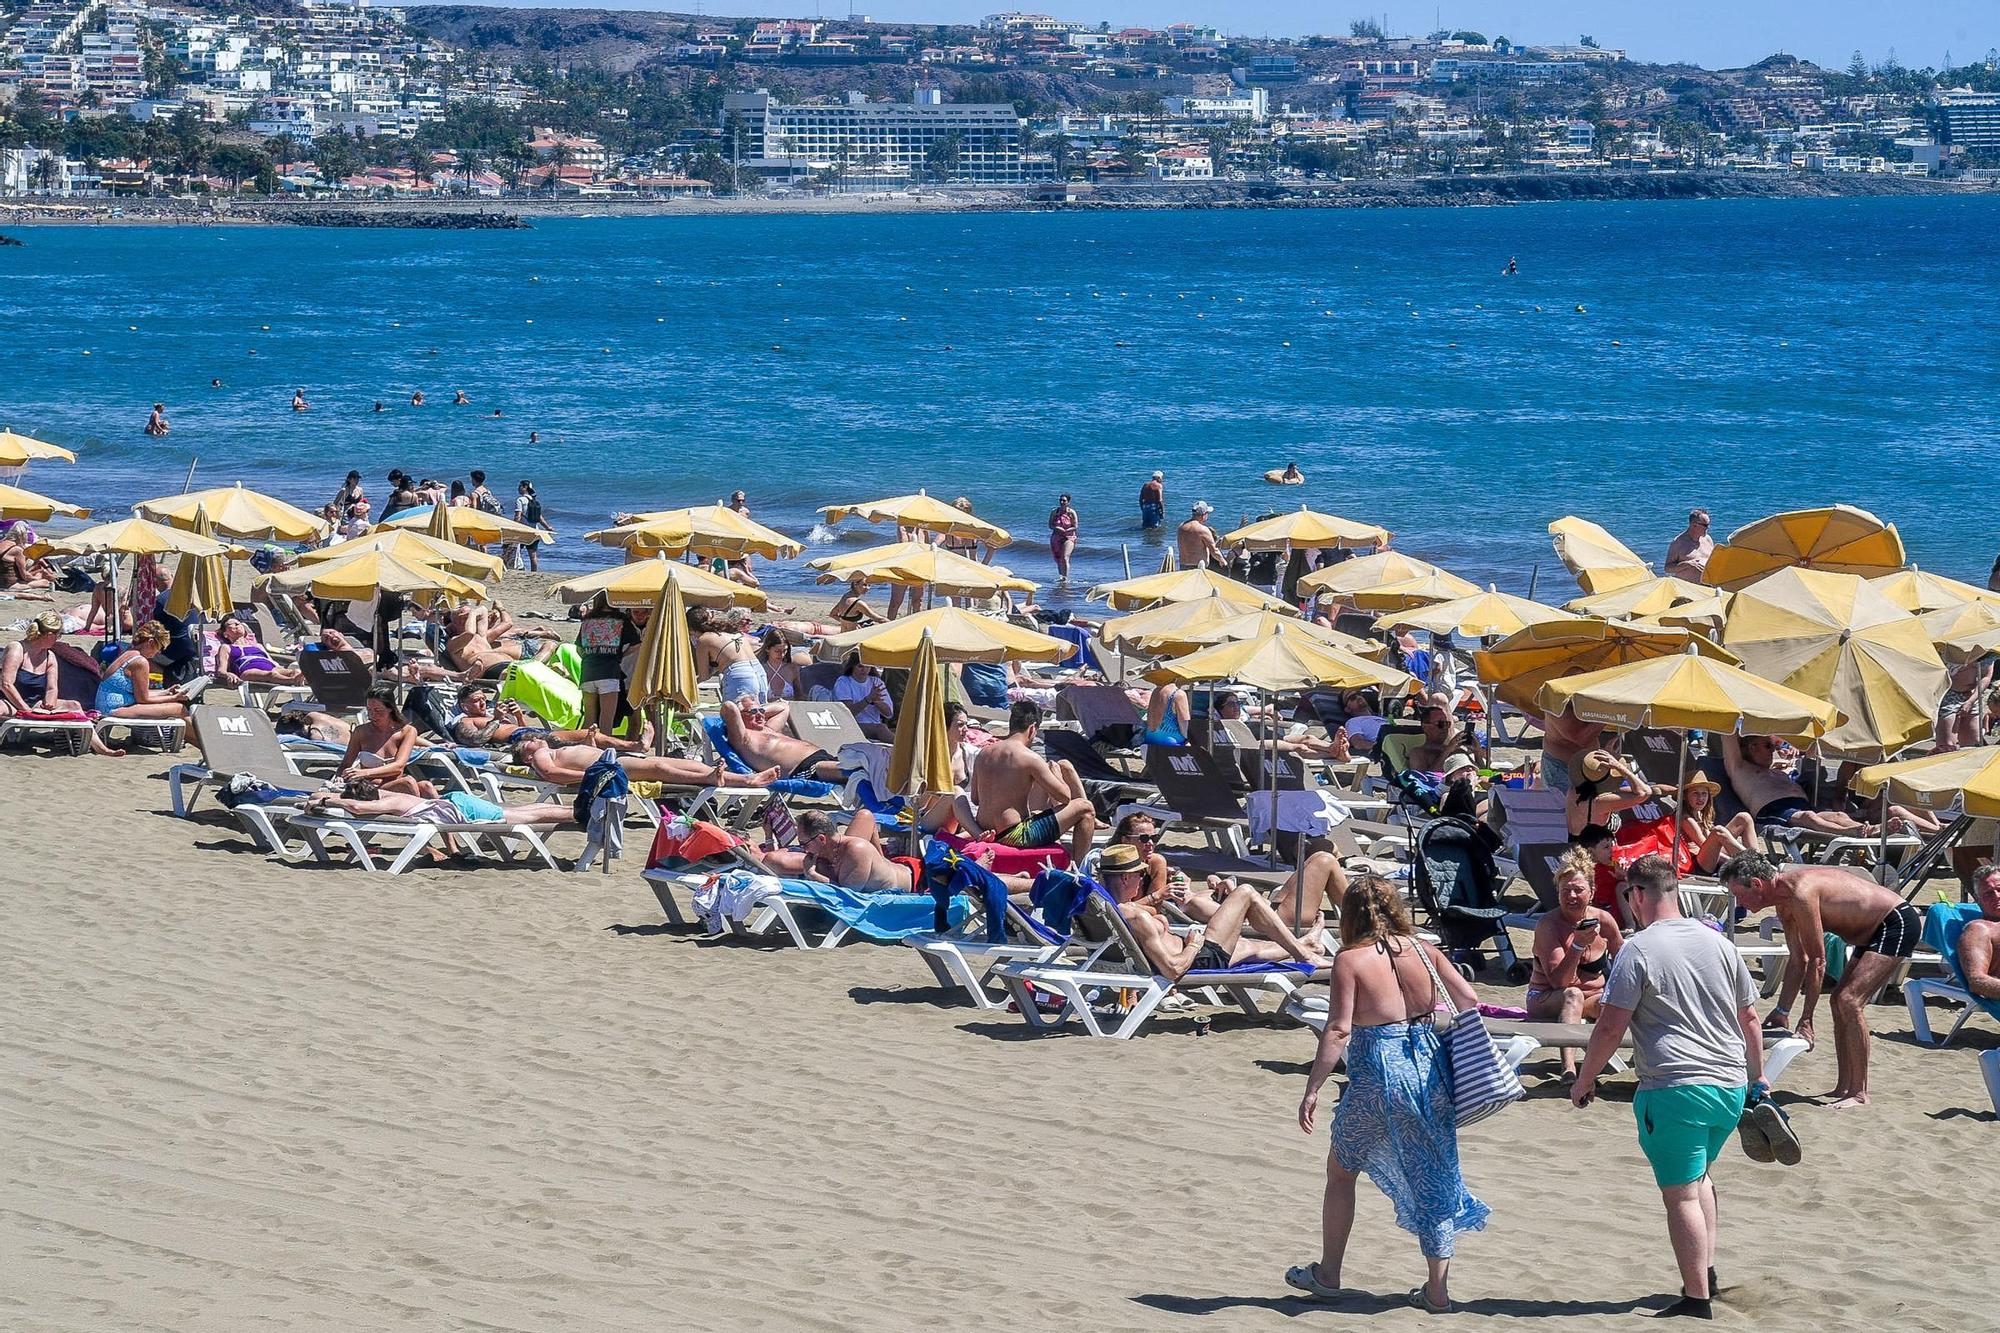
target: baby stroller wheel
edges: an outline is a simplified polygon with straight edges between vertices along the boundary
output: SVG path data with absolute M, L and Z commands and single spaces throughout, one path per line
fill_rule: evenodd
M 1467 962 L 1458 962 L 1453 965 L 1464 980 L 1471 982 L 1475 980 L 1475 968 Z

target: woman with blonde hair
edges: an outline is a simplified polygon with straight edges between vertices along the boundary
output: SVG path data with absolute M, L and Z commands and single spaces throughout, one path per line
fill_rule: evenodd
M 1441 1043 L 1432 1021 L 1441 988 L 1459 1009 L 1476 1006 L 1477 994 L 1435 947 L 1417 938 L 1399 891 L 1379 875 L 1359 875 L 1344 895 L 1340 916 L 1341 949 L 1333 963 L 1327 1021 L 1298 1114 L 1301 1129 L 1313 1132 L 1320 1089 L 1345 1055 L 1349 1080 L 1334 1115 L 1322 1220 L 1322 1255 L 1317 1263 L 1292 1267 L 1286 1274 L 1288 1285 L 1324 1300 L 1359 1294 L 1341 1285 L 1341 1266 L 1355 1216 L 1355 1182 L 1364 1171 L 1390 1199 L 1399 1226 L 1417 1236 L 1428 1269 L 1426 1283 L 1409 1293 L 1410 1303 L 1435 1314 L 1449 1311 L 1448 1270 L 1458 1232 L 1483 1229 L 1490 1209 L 1466 1190 L 1460 1173 L 1454 1105 Z
M 1540 918 L 1534 933 L 1532 969 L 1523 1004 L 1530 1020 L 1575 1023 L 1596 1020 L 1613 961 L 1624 942 L 1616 917 L 1593 904 L 1597 864 L 1588 851 L 1574 844 L 1555 863 L 1557 907 Z M 1574 1077 L 1577 1055 L 1572 1047 L 1562 1051 L 1562 1077 Z

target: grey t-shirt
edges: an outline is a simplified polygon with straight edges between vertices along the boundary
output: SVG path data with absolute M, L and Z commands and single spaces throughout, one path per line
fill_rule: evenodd
M 1753 1004 L 1758 992 L 1740 955 L 1722 935 L 1698 921 L 1682 918 L 1660 921 L 1627 938 L 1613 966 L 1604 995 L 1604 1004 L 1633 1011 L 1631 1026 L 1640 1089 L 1686 1085 L 1743 1086 L 1747 1080 L 1743 1033 L 1736 1016 L 1742 1007 Z

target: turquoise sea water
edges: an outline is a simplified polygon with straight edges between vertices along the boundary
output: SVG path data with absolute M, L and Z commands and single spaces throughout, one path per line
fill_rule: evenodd
M 448 477 L 482 466 L 501 495 L 530 476 L 566 536 L 627 510 L 710 502 L 741 485 L 760 520 L 807 538 L 816 505 L 916 490 L 968 496 L 1021 540 L 1002 560 L 1038 581 L 1052 578 L 1044 520 L 1057 492 L 1070 490 L 1083 516 L 1080 578 L 1158 564 L 1158 549 L 1141 546 L 1135 492 L 1155 466 L 1168 472 L 1170 518 L 1207 497 L 1227 522 L 1298 502 L 1390 526 L 1400 547 L 1520 592 L 1539 563 L 1544 594 L 1572 590 L 1549 550 L 1546 521 L 1570 511 L 1598 519 L 1654 560 L 1693 502 L 1713 510 L 1718 533 L 1775 509 L 1846 500 L 1897 522 L 1922 565 L 1982 583 L 2000 533 L 1988 490 L 2000 428 L 2000 198 L 1576 204 L 1485 210 L 557 220 L 517 233 L 174 228 L 32 229 L 0 261 L 0 424 L 76 446 L 81 464 L 34 469 L 27 484 L 109 510 L 180 486 L 195 455 L 197 486 L 240 479 L 316 509 L 355 465 L 380 503 L 389 466 Z M 1312 481 L 1303 491 L 1267 487 L 1259 474 L 1297 459 Z M 174 434 L 155 442 L 140 430 L 153 400 L 167 403 Z M 603 551 L 566 540 L 551 561 L 602 563 Z M 301 385 L 315 406 L 300 416 L 286 406 Z

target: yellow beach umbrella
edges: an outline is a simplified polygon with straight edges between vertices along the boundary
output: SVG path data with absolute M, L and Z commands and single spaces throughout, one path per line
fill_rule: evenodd
M 1630 623 L 1691 629 L 1710 634 L 1719 631 L 1726 620 L 1728 609 L 1735 594 L 1719 589 L 1710 589 L 1708 596 L 1677 604 L 1654 614 L 1633 617 Z
M 1899 572 L 1905 563 L 1904 546 L 1894 526 L 1859 508 L 1839 505 L 1780 513 L 1739 528 L 1714 550 L 1703 572 L 1703 582 L 1736 591 L 1778 570 L 1793 567 L 1866 577 Z
M 448 523 L 451 535 L 447 540 L 487 545 L 498 543 L 523 543 L 547 540 L 547 534 L 541 530 L 466 506 L 434 505 L 428 508 L 417 508 L 400 513 L 389 519 L 383 526 L 427 532 L 435 536 L 437 523 Z M 434 511 L 439 509 L 450 510 L 441 520 Z
M 1522 597 L 1499 593 L 1490 584 L 1486 592 L 1408 610 L 1392 611 L 1377 618 L 1373 625 L 1379 630 L 1406 628 L 1470 638 L 1506 637 L 1530 625 L 1574 620 L 1579 618 Z
M 68 449 L 7 430 L 0 430 L 0 468 L 21 467 L 34 460 L 57 460 L 75 463 L 76 455 Z
M 1881 760 L 1932 732 L 1938 707 L 1947 686 L 1948 673 L 1923 624 L 1857 576 L 1787 567 L 1737 592 L 1722 631 L 1722 642 L 1753 672 L 1835 706 L 1849 719 L 1821 739 L 1823 749 L 1846 758 Z
M 1907 611 L 1920 614 L 1972 603 L 1982 603 L 2000 606 L 2000 594 L 1954 579 L 1923 571 L 1913 564 L 1906 569 L 1870 578 L 1868 582 L 1896 605 Z
M 1011 543 L 1011 535 L 1007 530 L 959 509 L 954 505 L 920 491 L 913 494 L 854 504 L 823 506 L 818 511 L 832 524 L 850 516 L 872 523 L 895 523 L 898 527 L 934 533 L 942 536 L 974 539 L 996 548 Z
M 1296 586 L 1301 595 L 1327 594 L 1342 599 L 1366 589 L 1405 582 L 1446 572 L 1436 565 L 1397 551 L 1384 551 L 1350 559 L 1300 577 Z
M 1144 674 L 1152 683 L 1190 683 L 1232 681 L 1274 694 L 1317 688 L 1341 689 L 1380 688 L 1402 693 L 1417 687 L 1417 680 L 1406 673 L 1352 653 L 1293 634 L 1275 634 L 1264 638 L 1222 643 L 1165 663 Z
M 1979 746 L 1864 767 L 1851 778 L 1851 789 L 1865 797 L 1875 797 L 1887 788 L 1890 799 L 1899 804 L 1950 815 L 1962 814 L 1988 818 L 2000 817 L 2000 746 Z
M 217 540 L 135 517 L 99 524 L 63 536 L 46 539 L 41 545 L 54 553 L 77 555 L 99 554 L 160 556 L 190 554 L 207 556 L 241 554 L 240 549 Z
M 669 580 L 678 584 L 684 604 L 715 607 L 740 606 L 761 611 L 769 604 L 764 592 L 714 575 L 697 567 L 660 556 L 633 562 L 554 585 L 553 591 L 568 604 L 584 604 L 603 592 L 613 606 L 628 608 L 653 605 Z
M 1803 740 L 1822 736 L 1844 716 L 1829 704 L 1702 653 L 1697 649 L 1549 681 L 1539 692 L 1535 705 L 1547 716 L 1571 709 L 1579 719 L 1624 731 L 1645 727 L 1724 732 L 1773 733 Z
M 1482 592 L 1477 585 L 1446 571 L 1438 570 L 1412 579 L 1356 590 L 1343 598 L 1361 610 L 1396 611 L 1473 597 Z
M 1977 659 L 2000 651 L 2000 606 L 1983 600 L 1963 603 L 1920 614 L 1918 618 L 1945 662 L 1955 664 Z
M 585 534 L 584 539 L 603 545 L 647 552 L 678 552 L 691 550 L 697 555 L 734 559 L 748 554 L 777 560 L 800 555 L 804 545 L 724 505 L 709 505 L 640 514 L 610 528 Z
M 196 530 L 196 515 L 205 515 L 215 535 L 240 540 L 315 541 L 326 537 L 331 525 L 315 515 L 290 504 L 238 484 L 146 500 L 132 506 L 136 514 L 181 529 Z
M 1486 649 L 1474 651 L 1473 658 L 1480 681 L 1494 688 L 1498 698 L 1518 709 L 1531 712 L 1542 686 L 1552 680 L 1687 652 L 1690 646 L 1706 657 L 1733 664 L 1735 656 L 1686 630 L 1586 618 L 1530 625 Z
M 1293 615 L 1270 610 L 1243 611 L 1217 598 L 1199 602 L 1168 604 L 1105 623 L 1106 644 L 1162 656 L 1178 656 L 1220 643 L 1290 634 L 1363 656 L 1381 656 L 1387 646 L 1327 628 Z
M 1548 524 L 1556 555 L 1577 580 L 1586 594 L 1593 595 L 1611 592 L 1644 582 L 1654 577 L 1650 568 L 1640 557 L 1600 525 L 1576 516 L 1565 516 Z
M 1670 575 L 1653 577 L 1606 592 L 1587 594 L 1564 603 L 1563 609 L 1579 615 L 1599 616 L 1610 619 L 1633 618 L 1656 615 L 1678 606 L 1708 599 L 1717 594 L 1715 589 Z
M 946 605 L 914 615 L 848 631 L 825 639 L 825 646 L 839 650 L 859 650 L 864 662 L 879 667 L 912 667 L 925 641 L 937 660 L 951 662 L 1058 662 L 1075 652 L 1075 646 L 1067 641 L 967 609 Z
M 1223 535 L 1219 540 L 1224 547 L 1261 551 L 1288 549 L 1301 550 L 1385 546 L 1391 535 L 1385 528 L 1315 511 L 1301 505 L 1299 510 L 1250 524 Z
M 899 709 L 887 777 L 890 792 L 902 796 L 949 793 L 955 789 L 951 746 L 944 716 L 945 689 L 942 681 L 939 655 L 929 632 L 922 633 L 910 670 L 909 682 Z
M 270 576 L 263 582 L 271 589 L 295 593 L 304 592 L 329 601 L 365 601 L 384 593 L 421 597 L 430 593 L 483 601 L 488 592 L 484 584 L 462 578 L 443 568 L 431 565 L 405 563 L 384 550 L 363 551 L 347 558 L 296 567 Z
M 695 708 L 698 688 L 686 615 L 686 603 L 679 580 L 663 580 L 640 639 L 628 693 L 635 710 L 663 703 L 682 710 Z
M 90 510 L 7 484 L 0 484 L 0 521 L 44 522 L 55 516 L 82 518 L 90 516 Z
M 226 557 L 220 554 L 209 556 L 183 554 L 179 559 L 166 601 L 166 609 L 170 615 L 185 619 L 197 608 L 218 618 L 235 609 L 229 589 L 229 571 Z M 196 536 L 213 537 L 213 532 L 205 511 L 197 507 L 189 530 Z
M 1005 591 L 1032 592 L 1036 584 L 1016 576 L 1002 566 L 986 565 L 931 543 L 904 542 L 808 561 L 808 566 L 821 572 L 820 583 L 841 582 L 859 574 L 870 584 L 881 583 L 930 588 L 946 596 L 982 597 Z
M 1288 610 L 1287 604 L 1211 569 L 1165 571 L 1095 586 L 1088 592 L 1088 600 L 1104 600 L 1115 610 L 1134 611 L 1164 603 L 1193 601 L 1211 597 L 1221 597 L 1246 610 L 1262 608 Z
M 308 565 L 348 559 L 373 551 L 380 551 L 407 565 L 424 565 L 446 569 L 462 578 L 490 582 L 501 578 L 502 566 L 498 557 L 464 546 L 439 540 L 425 533 L 391 527 L 379 527 L 366 535 L 300 554 L 299 564 Z
M 458 544 L 453 508 L 449 503 L 438 503 L 433 506 L 424 528 L 424 534 L 435 541 L 450 544 Z

